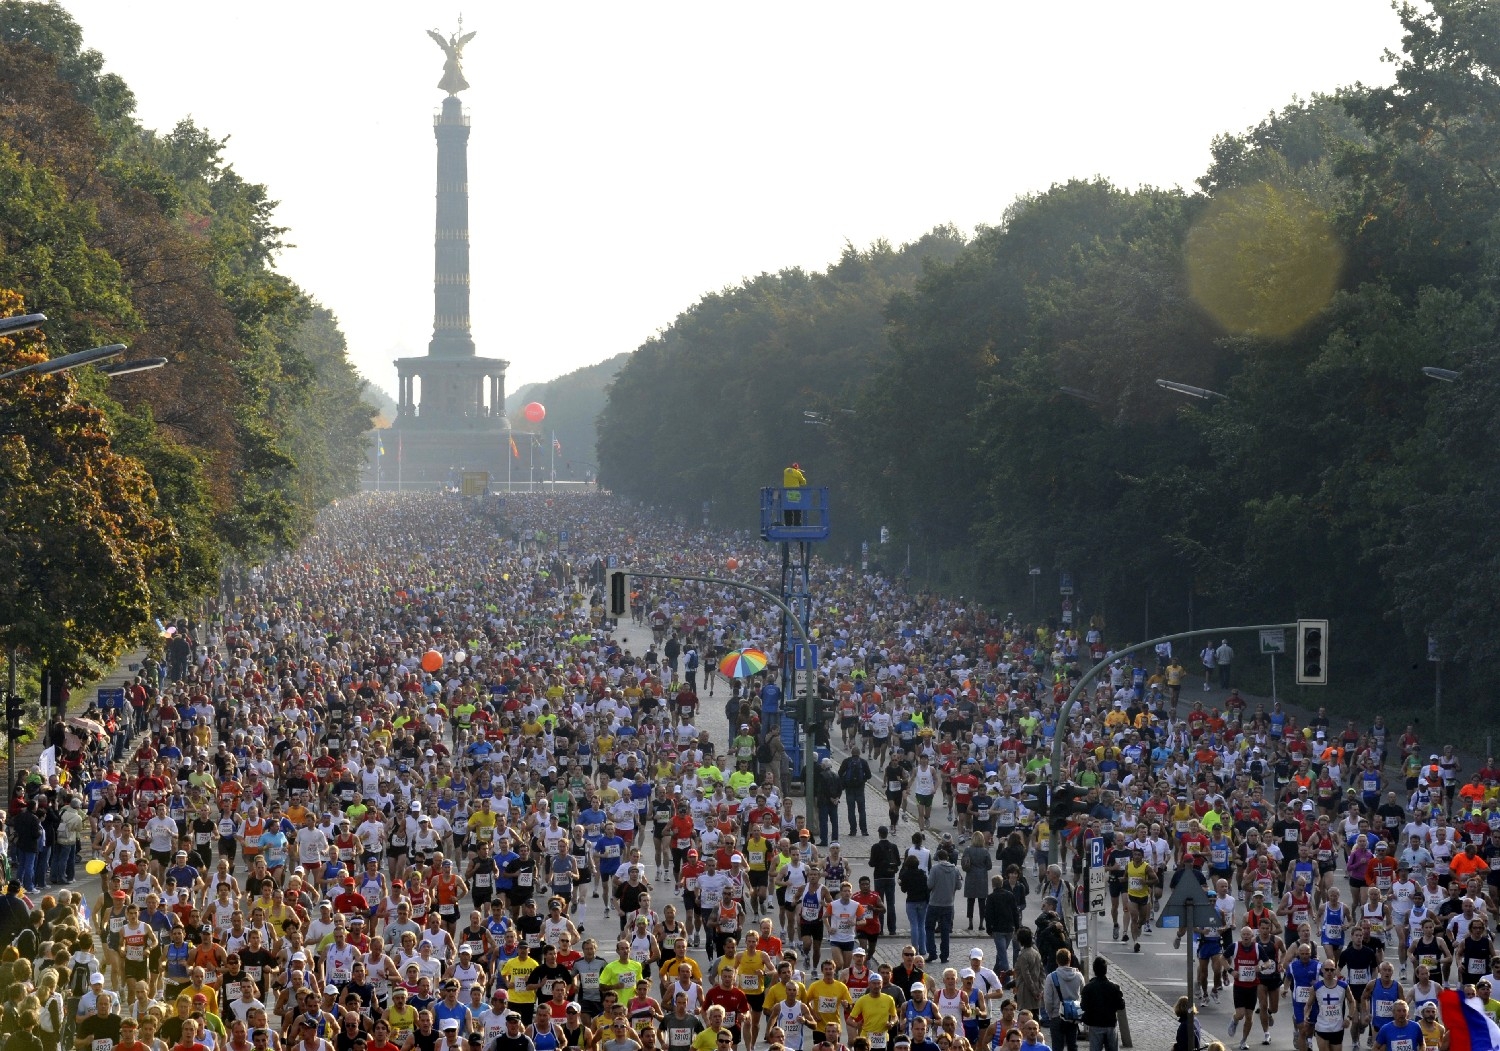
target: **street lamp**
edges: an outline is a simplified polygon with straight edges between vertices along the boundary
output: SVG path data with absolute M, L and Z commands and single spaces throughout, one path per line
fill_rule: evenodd
M 1155 382 L 1160 388 L 1204 400 L 1215 398 L 1228 401 L 1227 396 L 1209 389 L 1158 378 Z
M 0 336 L 6 336 L 36 328 L 48 320 L 45 314 L 38 313 L 34 314 L 22 315 L 0 319 Z
M 117 357 L 128 348 L 123 344 L 108 345 L 70 353 L 22 367 L 0 374 L 0 380 L 13 378 L 24 375 L 49 375 L 69 370 L 84 365 Z
M 153 357 L 121 362 L 113 362 L 100 366 L 97 371 L 106 376 L 111 378 L 129 375 L 161 368 L 169 364 L 169 360 L 164 357 Z
M 1103 404 L 1103 399 L 1099 395 L 1082 389 L 1068 386 L 1059 386 L 1058 391 L 1068 396 L 1094 404 Z
M 1460 377 L 1460 372 L 1453 370 L 1437 367 L 1428 366 L 1421 369 L 1422 373 L 1429 378 L 1439 381 L 1451 383 L 1457 381 Z

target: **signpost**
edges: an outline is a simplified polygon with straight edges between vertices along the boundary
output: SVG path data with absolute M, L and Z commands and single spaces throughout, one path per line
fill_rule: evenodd
M 1088 840 L 1088 884 L 1086 908 L 1087 915 L 1086 944 L 1091 946 L 1096 944 L 1096 920 L 1106 915 L 1106 883 L 1105 858 L 1106 840 L 1102 837 L 1093 837 Z
M 1219 922 L 1214 904 L 1215 893 L 1199 881 L 1196 870 L 1179 870 L 1180 879 L 1172 891 L 1158 918 L 1158 928 L 1176 926 L 1186 949 L 1186 991 L 1189 998 L 1193 997 L 1195 951 L 1194 936 L 1197 928 L 1217 926 Z
M 1260 652 L 1264 655 L 1269 655 L 1271 659 L 1271 690 L 1273 705 L 1277 698 L 1276 675 L 1276 655 L 1285 653 L 1285 629 L 1270 629 L 1259 631 Z

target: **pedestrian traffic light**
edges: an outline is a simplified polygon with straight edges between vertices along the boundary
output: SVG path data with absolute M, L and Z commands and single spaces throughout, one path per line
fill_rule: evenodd
M 1297 625 L 1297 635 L 1295 680 L 1298 685 L 1326 685 L 1328 681 L 1327 666 L 1327 652 L 1329 621 L 1325 619 L 1313 620 L 1298 620 Z
M 610 575 L 610 616 L 619 617 L 627 615 L 629 611 L 629 585 L 628 574 L 623 571 L 613 571 Z

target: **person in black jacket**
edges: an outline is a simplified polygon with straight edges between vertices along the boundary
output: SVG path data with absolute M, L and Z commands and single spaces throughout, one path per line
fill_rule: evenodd
M 1118 1013 L 1127 1007 L 1120 987 L 1108 979 L 1109 962 L 1104 956 L 1096 956 L 1092 962 L 1093 979 L 1084 985 L 1080 999 L 1083 1025 L 1088 1032 L 1090 1051 L 1118 1051 Z
M 911 934 L 911 941 L 916 952 L 924 957 L 932 956 L 931 947 L 927 941 L 927 915 L 930 893 L 927 875 L 923 870 L 916 855 L 909 854 L 904 858 L 898 877 L 899 886 L 906 896 L 906 911 Z
M 16 876 L 28 893 L 35 892 L 35 867 L 44 832 L 42 824 L 30 806 L 24 805 L 14 808 L 10 822 L 10 842 L 16 861 Z
M 1037 916 L 1034 926 L 1036 947 L 1041 956 L 1049 974 L 1055 966 L 1056 951 L 1061 948 L 1070 948 L 1067 930 L 1061 917 L 1056 910 L 1056 898 L 1050 895 L 1044 898 L 1042 912 Z
M 868 830 L 866 812 L 865 785 L 873 775 L 868 763 L 862 756 L 856 744 L 851 751 L 851 755 L 844 760 L 839 769 L 839 779 L 846 799 L 848 831 L 853 836 L 858 826 L 860 836 L 868 836 Z
M 878 841 L 870 847 L 870 863 L 873 874 L 874 891 L 881 896 L 885 904 L 885 929 L 887 934 L 894 934 L 896 930 L 896 876 L 901 866 L 901 854 L 899 849 L 889 838 L 889 827 L 881 826 L 877 829 Z
M 841 792 L 838 775 L 831 758 L 825 758 L 813 768 L 814 778 L 814 796 L 817 802 L 818 814 L 818 845 L 826 848 L 829 844 L 829 825 L 832 824 L 832 837 L 835 841 L 839 838 L 839 801 Z
M 7 893 L 0 897 L 0 947 L 12 944 L 21 931 L 29 928 L 30 917 L 26 902 L 20 897 L 22 886 L 19 880 L 13 879 L 9 882 Z
M 991 878 L 992 888 L 984 902 L 985 927 L 993 937 L 996 951 L 995 964 L 996 971 L 1010 970 L 1010 945 L 1022 921 L 1021 912 L 1015 897 L 1004 877 L 997 875 Z

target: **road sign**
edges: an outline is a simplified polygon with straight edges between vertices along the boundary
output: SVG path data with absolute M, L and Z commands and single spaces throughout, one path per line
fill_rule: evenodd
M 1089 893 L 1088 908 L 1091 913 L 1101 917 L 1106 915 L 1106 884 L 1107 876 L 1104 865 L 1105 849 L 1105 841 L 1101 836 L 1089 839 Z
M 612 554 L 607 557 L 607 568 L 610 570 L 614 570 L 618 568 L 618 556 Z
M 1218 925 L 1213 893 L 1206 887 L 1200 884 L 1191 872 L 1183 872 L 1182 877 L 1162 909 L 1158 919 L 1158 927 L 1177 927 L 1182 930 Z M 1167 922 L 1169 918 L 1174 922 Z
M 1061 595 L 1068 596 L 1074 594 L 1073 579 L 1070 572 L 1061 572 L 1059 575 L 1059 591 Z
M 795 644 L 794 649 L 794 667 L 796 671 L 805 671 L 809 665 L 809 657 L 812 668 L 816 670 L 818 663 L 818 646 L 815 644 L 810 647 L 803 644 Z
M 559 553 L 567 553 L 569 545 L 569 531 L 566 529 L 561 529 L 558 535 L 558 549 Z
M 1262 655 L 1277 654 L 1284 654 L 1286 645 L 1285 638 L 1285 631 L 1281 629 L 1259 631 L 1260 651 Z
M 99 688 L 97 692 L 97 706 L 101 709 L 114 709 L 123 708 L 125 703 L 125 692 L 124 687 L 118 688 Z

